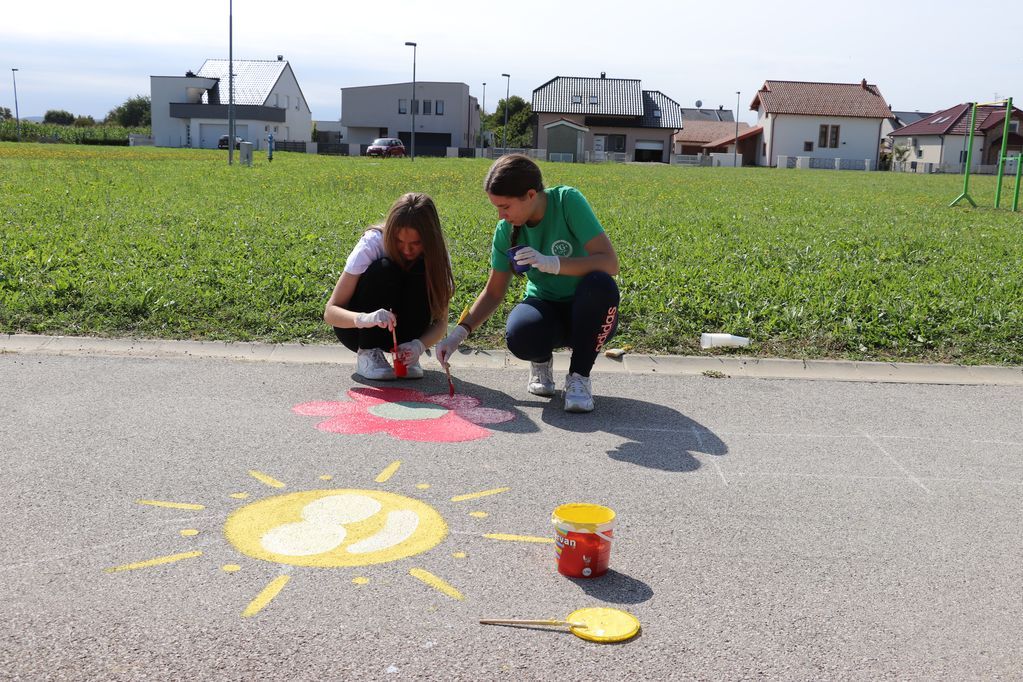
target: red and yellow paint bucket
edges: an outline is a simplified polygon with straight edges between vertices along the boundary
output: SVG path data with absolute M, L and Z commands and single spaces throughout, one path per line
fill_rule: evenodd
M 571 503 L 558 506 L 552 514 L 552 522 L 556 529 L 555 544 L 558 572 L 568 577 L 579 578 L 593 578 L 603 575 L 608 568 L 615 512 L 609 508 L 595 504 L 583 503 Z

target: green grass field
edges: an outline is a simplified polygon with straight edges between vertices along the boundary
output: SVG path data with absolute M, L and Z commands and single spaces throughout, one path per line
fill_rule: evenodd
M 542 164 L 546 183 L 577 185 L 589 199 L 621 258 L 622 322 L 614 345 L 630 344 L 642 352 L 697 354 L 700 331 L 724 331 L 752 337 L 756 344 L 742 352 L 756 355 L 1005 364 L 1023 364 L 1023 214 L 993 209 L 994 179 L 975 177 L 970 191 L 982 208 L 947 208 L 961 189 L 961 177 L 878 173 L 760 169 L 675 168 L 659 164 L 601 165 Z M 436 199 L 451 249 L 458 289 L 452 306 L 453 316 L 475 297 L 486 279 L 495 213 L 481 189 L 487 161 L 454 159 L 378 160 L 278 153 L 271 165 L 258 153 L 255 167 L 227 167 L 226 152 L 0 143 L 0 331 L 74 335 L 321 342 L 334 340 L 321 318 L 323 306 L 355 241 L 367 225 L 382 219 L 392 201 L 406 190 L 426 191 Z M 522 293 L 516 286 L 503 309 L 480 331 L 479 345 L 500 347 L 506 312 Z M 1011 197 L 1011 178 L 1002 194 Z

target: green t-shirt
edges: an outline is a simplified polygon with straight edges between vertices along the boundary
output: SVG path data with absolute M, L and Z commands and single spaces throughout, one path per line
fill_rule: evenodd
M 544 190 L 547 198 L 547 206 L 542 220 L 535 226 L 523 225 L 519 232 L 516 244 L 531 246 L 542 254 L 570 257 L 576 257 L 588 255 L 584 248 L 585 243 L 605 232 L 588 202 L 579 190 L 568 186 L 556 186 Z M 524 296 L 553 301 L 567 301 L 573 298 L 581 277 L 549 274 L 531 267 L 525 274 L 528 281 Z M 502 219 L 497 225 L 492 243 L 491 266 L 495 271 L 507 272 L 512 269 L 506 252 L 511 246 L 512 223 Z

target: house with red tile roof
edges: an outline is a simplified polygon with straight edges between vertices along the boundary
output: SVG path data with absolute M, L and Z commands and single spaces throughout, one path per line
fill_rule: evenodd
M 966 161 L 972 103 L 963 103 L 935 113 L 890 133 L 893 145 L 908 148 L 909 154 L 903 170 L 918 170 L 926 164 L 933 170 L 947 170 L 959 173 Z M 1004 105 L 978 105 L 974 125 L 974 135 L 972 165 L 971 171 L 983 166 L 997 166 L 1003 136 L 1006 109 Z M 1020 131 L 1023 124 L 1023 111 L 1014 107 L 1010 118 L 1006 155 L 1011 156 L 1023 153 L 1023 136 Z
M 674 153 L 690 155 L 705 153 L 703 146 L 710 141 L 731 136 L 734 140 L 737 122 L 731 121 L 691 120 L 683 119 L 683 128 L 673 136 Z M 739 122 L 738 127 L 739 132 L 745 132 L 750 127 L 747 123 Z
M 864 79 L 858 84 L 768 80 L 756 94 L 749 108 L 758 113 L 758 125 L 762 130 L 757 147 L 756 165 L 776 167 L 779 157 L 807 157 L 811 159 L 848 160 L 863 167 L 877 168 L 882 123 L 891 116 L 891 111 L 877 87 Z

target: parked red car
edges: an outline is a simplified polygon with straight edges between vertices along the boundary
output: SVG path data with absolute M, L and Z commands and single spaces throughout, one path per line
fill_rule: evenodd
M 380 138 L 373 141 L 369 146 L 366 152 L 367 156 L 394 157 L 404 157 L 406 153 L 405 147 L 402 141 L 396 138 Z

